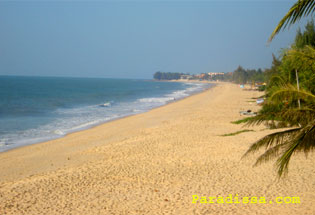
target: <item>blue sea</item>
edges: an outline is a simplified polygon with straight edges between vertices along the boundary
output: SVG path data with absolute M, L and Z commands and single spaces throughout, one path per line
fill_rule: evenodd
M 164 105 L 169 102 L 180 99 L 201 91 L 210 87 L 210 84 L 198 83 L 160 82 L 149 80 L 110 79 L 92 78 L 29 77 L 4 76 L 0 76 L 0 151 L 4 151 L 21 146 L 40 142 L 61 137 L 68 133 L 88 128 L 101 123 L 126 116 L 144 112 L 156 107 Z

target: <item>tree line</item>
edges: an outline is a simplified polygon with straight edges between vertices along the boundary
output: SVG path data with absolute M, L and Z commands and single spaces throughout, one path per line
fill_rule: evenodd
M 180 79 L 181 75 L 184 75 L 184 73 L 175 73 L 167 72 L 163 72 L 157 71 L 159 72 L 154 73 L 153 78 L 157 80 L 176 80 Z
M 202 73 L 197 75 L 186 73 L 181 73 L 163 72 L 157 71 L 159 72 L 154 73 L 153 78 L 156 80 L 178 80 L 185 76 L 187 76 L 182 79 L 195 80 L 199 80 L 218 81 L 216 80 L 223 81 L 228 81 L 240 84 L 243 84 L 256 82 L 263 82 L 265 81 L 264 72 L 262 69 L 244 69 L 243 67 L 239 66 L 234 72 L 226 73 L 222 74 L 210 75 L 207 73 Z

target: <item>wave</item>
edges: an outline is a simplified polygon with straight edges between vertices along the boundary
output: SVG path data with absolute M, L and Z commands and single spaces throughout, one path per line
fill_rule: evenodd
M 65 133 L 59 129 L 56 130 L 52 133 L 59 135 L 65 135 Z
M 59 108 L 53 111 L 52 114 L 53 118 L 45 124 L 39 126 L 31 129 L 19 130 L 19 131 L 7 133 L 0 138 L 0 151 L 4 151 L 12 148 L 44 141 L 61 137 L 69 133 L 89 128 L 96 125 L 115 119 L 148 111 L 153 108 L 161 106 L 169 102 L 186 97 L 207 87 L 205 84 L 193 83 L 183 83 L 181 89 L 166 92 L 166 93 L 150 97 L 134 98 L 130 98 L 129 100 L 121 101 L 118 99 L 114 101 L 112 100 L 92 105 L 68 108 Z M 31 120 L 37 120 L 32 118 L 31 118 Z
M 145 103 L 165 103 L 172 100 L 176 100 L 175 99 L 174 97 L 151 97 L 147 98 L 142 98 L 137 100 L 138 102 Z
M 112 101 L 108 102 L 98 105 L 101 107 L 111 107 L 112 103 L 114 102 Z

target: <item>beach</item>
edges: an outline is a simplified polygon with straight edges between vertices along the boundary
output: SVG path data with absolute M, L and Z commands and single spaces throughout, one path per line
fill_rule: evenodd
M 261 108 L 251 99 L 262 95 L 263 92 L 243 90 L 237 85 L 229 83 L 218 83 L 216 86 L 200 93 L 143 113 L 108 122 L 93 128 L 69 134 L 64 137 L 46 142 L 14 149 L 0 154 L 0 214 L 315 214 L 314 153 L 310 153 L 306 160 L 304 154 L 296 154 L 290 162 L 288 177 L 278 180 L 273 161 L 256 167 L 252 167 L 259 153 L 241 159 L 250 145 L 260 138 L 275 131 L 267 129 L 262 125 L 247 128 L 230 122 L 244 118 L 238 112 L 250 109 L 254 112 Z M 249 197 L 265 198 L 265 203 L 247 202 L 233 203 L 201 203 L 201 196 L 208 197 L 230 197 L 241 199 Z M 241 133 L 233 136 L 222 135 L 252 128 L 253 131 Z M 300 203 L 288 203 L 290 197 L 299 197 Z

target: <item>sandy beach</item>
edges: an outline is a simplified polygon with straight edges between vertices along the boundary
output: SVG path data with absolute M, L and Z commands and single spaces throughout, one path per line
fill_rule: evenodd
M 239 111 L 251 109 L 256 112 L 259 108 L 251 98 L 261 96 L 262 92 L 241 90 L 236 84 L 220 83 L 214 87 L 203 92 L 144 113 L 109 122 L 90 129 L 70 134 L 62 138 L 9 151 L 0 154 L 0 214 L 156 214 L 294 214 L 315 214 L 315 184 L 314 153 L 305 158 L 304 154 L 297 154 L 290 162 L 288 178 L 277 180 L 273 161 L 256 167 L 252 167 L 259 153 L 242 160 L 241 158 L 251 144 L 265 135 L 273 132 L 262 125 L 248 128 L 230 123 L 245 116 L 240 116 Z M 267 203 L 201 203 L 200 197 L 228 197 L 229 195 L 243 199 L 243 197 L 264 197 Z M 254 131 L 242 133 L 234 136 L 221 136 L 225 134 L 243 130 L 252 128 Z M 285 203 L 286 197 L 299 197 L 300 203 Z M 193 196 L 199 199 L 193 204 Z M 278 199 L 283 203 L 275 203 Z

